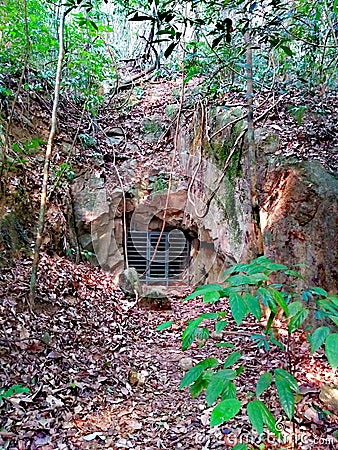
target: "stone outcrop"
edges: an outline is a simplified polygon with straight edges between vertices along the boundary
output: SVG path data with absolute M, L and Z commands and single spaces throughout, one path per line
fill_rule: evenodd
M 245 143 L 233 156 L 226 174 L 222 179 L 222 169 L 232 144 L 243 130 L 243 121 L 239 121 L 235 127 L 223 129 L 224 125 L 241 116 L 241 110 L 212 110 L 209 115 L 209 133 L 212 142 L 203 142 L 203 154 L 195 138 L 198 131 L 198 114 L 190 129 L 180 132 L 178 154 L 180 162 L 180 177 L 174 180 L 174 186 L 170 194 L 165 222 L 168 229 L 179 228 L 189 237 L 191 245 L 189 274 L 184 275 L 191 284 L 221 281 L 223 270 L 231 264 L 250 259 L 250 238 L 251 214 L 250 191 L 247 172 L 249 163 L 246 159 Z M 280 156 L 278 137 L 266 129 L 257 129 L 256 134 L 259 174 L 260 212 L 265 254 L 276 261 L 289 265 L 306 264 L 298 269 L 306 281 L 297 281 L 299 288 L 308 284 L 319 285 L 330 291 L 337 290 L 337 216 L 338 180 L 317 163 L 289 161 Z M 135 161 L 124 162 L 122 169 L 124 184 L 128 186 L 128 198 L 123 199 L 122 190 L 118 187 L 107 189 L 108 182 L 98 175 L 90 174 L 76 180 L 72 187 L 76 224 L 81 245 L 86 249 L 95 251 L 98 265 L 118 275 L 124 270 L 124 235 L 126 230 L 139 231 L 161 230 L 167 197 L 165 173 L 154 174 L 151 167 L 143 176 L 142 183 L 136 183 L 130 188 L 133 179 L 137 181 Z M 122 212 L 125 205 L 125 218 Z M 214 130 L 221 130 L 217 135 Z
M 264 242 L 265 254 L 275 260 L 289 265 L 306 264 L 296 269 L 303 275 L 305 281 L 297 280 L 299 287 L 310 284 L 320 286 L 330 291 L 337 290 L 338 270 L 337 250 L 338 246 L 338 225 L 337 221 L 338 205 L 338 180 L 315 162 L 306 162 L 295 164 L 289 164 L 285 162 L 283 166 L 270 168 L 267 172 L 261 188 L 261 222 Z

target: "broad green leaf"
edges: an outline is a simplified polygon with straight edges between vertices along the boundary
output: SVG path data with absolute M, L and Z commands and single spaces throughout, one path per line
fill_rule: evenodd
M 338 316 L 330 315 L 328 315 L 328 316 L 333 322 L 337 327 L 338 325 Z
M 285 300 L 283 296 L 280 292 L 275 289 L 270 288 L 270 290 L 272 297 L 277 304 L 282 308 L 284 312 L 286 317 L 290 316 L 289 315 L 288 307 Z
M 188 386 L 197 380 L 202 374 L 205 370 L 211 368 L 216 367 L 219 363 L 217 359 L 213 358 L 206 358 L 206 359 L 202 361 L 193 367 L 186 373 L 181 382 L 179 387 L 182 389 Z
M 196 398 L 202 391 L 208 387 L 210 377 L 206 376 L 207 372 L 202 373 L 200 377 L 190 386 L 189 391 L 192 398 Z M 210 375 L 214 374 L 211 371 Z
M 21 393 L 29 393 L 30 391 L 31 390 L 27 387 L 19 384 L 17 384 L 10 387 L 10 388 L 5 391 L 2 391 L 0 397 L 8 398 L 16 394 Z
M 317 295 L 324 296 L 322 297 L 327 297 L 328 295 L 327 291 L 319 287 L 312 287 L 311 286 L 310 291 L 313 293 Z
M 301 301 L 297 301 L 293 302 L 288 305 L 289 315 L 290 316 L 292 317 L 296 315 L 296 313 L 300 311 L 303 307 L 303 305 Z
M 299 279 L 303 279 L 303 276 L 298 272 L 294 270 L 286 270 L 285 273 L 286 275 L 294 277 Z
M 239 286 L 246 285 L 249 283 L 250 279 L 249 275 L 239 274 L 238 275 L 234 275 L 225 280 L 227 282 L 233 287 Z
M 318 309 L 322 310 L 323 311 L 328 314 L 332 314 L 334 316 L 338 316 L 338 310 L 335 304 L 331 301 L 326 299 L 327 300 L 317 300 L 316 304 Z
M 228 399 L 232 398 L 235 399 L 237 394 L 236 388 L 233 382 L 229 381 L 226 386 L 223 392 L 222 393 L 222 400 Z
M 161 331 L 165 329 L 170 328 L 173 323 L 173 321 L 167 321 L 169 322 L 165 322 L 159 325 L 156 329 L 157 331 Z
M 184 351 L 188 348 L 189 348 L 198 333 L 198 327 L 202 321 L 204 319 L 200 317 L 198 318 L 193 320 L 189 322 L 188 326 L 187 326 L 182 335 L 182 350 Z
M 206 392 L 206 401 L 208 406 L 211 406 L 213 404 L 226 388 L 230 381 L 222 376 L 219 372 L 216 372 L 211 378 L 208 386 Z
M 248 293 L 247 292 L 244 296 L 244 301 L 245 301 L 250 312 L 251 313 L 252 313 L 257 320 L 260 320 L 262 315 L 260 303 L 258 299 L 254 296 Z
M 256 388 L 256 396 L 258 397 L 271 385 L 272 381 L 272 375 L 270 372 L 266 372 L 261 375 L 257 383 Z
M 222 320 L 217 322 L 216 321 L 215 327 L 215 331 L 216 333 L 220 333 L 228 324 L 228 321 Z
M 247 269 L 245 270 L 246 274 L 250 275 L 259 273 L 263 273 L 266 269 L 267 268 L 263 265 L 253 265 L 249 264 Z
M 239 263 L 241 264 L 236 264 L 230 267 L 224 272 L 223 271 L 223 276 L 225 276 L 233 273 L 237 273 L 242 271 L 246 271 L 250 266 L 250 264 L 245 264 Z
M 246 444 L 242 443 L 239 443 L 235 445 L 232 449 L 233 450 L 247 450 L 248 448 Z
M 214 319 L 214 320 L 218 319 L 219 315 L 218 313 L 204 313 L 199 316 L 199 318 L 206 319 Z
M 280 368 L 274 370 L 275 377 L 276 376 L 278 376 L 282 378 L 288 383 L 290 387 L 295 393 L 299 393 L 299 387 L 295 377 L 285 370 L 283 369 L 278 369 Z
M 251 285 L 255 285 L 262 281 L 267 281 L 268 279 L 267 275 L 266 275 L 263 273 L 257 273 L 249 276 L 249 279 L 248 284 Z
M 176 46 L 177 46 L 178 42 L 174 41 L 176 42 L 172 42 L 167 48 L 164 53 L 165 58 L 168 58 L 172 53 Z
M 295 314 L 296 315 L 292 317 L 289 323 L 288 328 L 289 333 L 291 333 L 298 329 L 305 320 L 307 317 L 309 313 L 309 310 L 305 308 L 303 308 Z
M 338 333 L 333 333 L 326 338 L 325 345 L 325 350 L 328 361 L 330 365 L 334 369 L 338 367 Z
M 270 291 L 268 289 L 261 287 L 258 290 L 257 288 L 257 293 L 261 299 L 263 304 L 266 306 L 270 307 L 271 311 L 274 313 L 278 312 L 277 311 L 277 307 L 275 302 L 272 296 Z
M 273 263 L 273 260 L 272 260 L 268 258 L 264 255 L 263 255 L 256 258 L 253 260 L 252 260 L 251 264 L 264 264 L 264 265 L 268 264 Z
M 311 353 L 313 354 L 318 348 L 322 346 L 326 338 L 330 333 L 330 329 L 326 326 L 323 326 L 318 328 L 313 332 L 312 336 L 308 335 L 308 339 L 311 347 Z
M 280 402 L 289 420 L 292 420 L 292 418 L 294 414 L 294 397 L 290 387 L 287 381 L 282 377 L 276 374 L 275 379 L 275 383 Z
M 220 293 L 216 291 L 212 291 L 214 292 L 208 292 L 204 294 L 203 298 L 203 302 L 206 303 L 213 303 L 217 302 L 220 298 Z
M 193 292 L 189 295 L 183 299 L 183 301 L 187 301 L 195 298 L 199 296 L 203 296 L 205 294 L 209 292 L 221 291 L 223 288 L 221 285 L 217 284 L 207 284 L 209 285 L 205 285 L 197 287 L 194 292 Z
M 230 308 L 234 319 L 237 325 L 240 325 L 243 319 L 244 319 L 248 312 L 247 306 L 245 302 L 242 297 L 238 294 L 236 293 L 232 293 L 229 298 Z
M 235 345 L 231 343 L 223 342 L 219 342 L 221 343 L 217 343 L 216 346 L 216 347 L 231 348 L 235 348 Z
M 337 294 L 333 294 L 331 295 L 330 295 L 326 298 L 331 301 L 332 301 L 332 302 L 338 309 L 338 296 Z
M 260 402 L 260 405 L 262 413 L 263 420 L 268 429 L 278 437 L 281 438 L 282 436 L 280 431 L 277 427 L 276 421 L 275 419 L 269 410 L 263 402 Z
M 274 339 L 273 333 L 270 329 L 269 338 L 270 342 L 275 345 L 283 351 L 285 351 L 285 347 L 280 341 L 275 338 Z
M 221 424 L 234 417 L 239 411 L 241 407 L 240 401 L 236 399 L 227 399 L 221 401 L 213 410 L 211 414 L 210 426 L 216 426 Z
M 293 56 L 293 52 L 292 51 L 288 46 L 283 45 L 279 46 L 282 48 L 286 55 L 291 56 Z
M 264 424 L 262 412 L 261 403 L 259 400 L 255 400 L 257 401 L 252 401 L 248 403 L 247 407 L 247 411 L 249 419 L 253 427 L 257 432 L 259 435 L 263 435 L 263 430 Z
M 205 328 L 201 328 L 198 330 L 197 337 L 200 342 L 199 343 L 199 348 L 203 347 L 208 339 L 210 334 L 208 329 L 204 327 Z
M 241 353 L 237 351 L 229 355 L 226 359 L 224 363 L 224 369 L 228 368 L 234 365 L 241 357 Z

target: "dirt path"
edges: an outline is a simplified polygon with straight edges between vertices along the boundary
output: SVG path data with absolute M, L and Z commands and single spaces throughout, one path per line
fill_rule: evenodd
M 203 398 L 191 399 L 187 391 L 179 391 L 178 386 L 183 374 L 178 365 L 182 357 L 191 356 L 195 363 L 211 355 L 223 360 L 233 349 L 215 349 L 215 339 L 201 349 L 196 346 L 185 355 L 180 349 L 182 332 L 188 321 L 202 312 L 208 312 L 215 307 L 195 301 L 184 303 L 178 298 L 172 298 L 171 310 L 157 311 L 140 308 L 115 288 L 111 276 L 87 264 L 76 265 L 62 258 L 54 259 L 44 256 L 42 260 L 39 299 L 35 316 L 31 315 L 22 301 L 27 292 L 27 274 L 28 260 L 17 262 L 15 266 L 3 271 L 1 276 L 0 385 L 7 389 L 15 384 L 28 386 L 31 390 L 3 400 L 0 409 L 0 447 L 7 449 L 24 449 L 61 450 L 70 449 L 129 448 L 137 450 L 172 449 L 199 450 L 228 448 L 226 442 L 233 443 L 236 435 L 252 436 L 244 412 L 223 426 L 210 429 L 208 424 L 210 415 Z M 300 384 L 313 386 L 297 405 L 296 428 L 298 435 L 303 437 L 302 450 L 313 448 L 313 438 L 329 437 L 334 429 L 335 415 L 324 420 L 304 419 L 304 413 L 309 408 L 324 408 L 318 398 L 319 386 L 325 382 L 337 382 L 321 354 L 309 358 L 305 352 L 307 344 L 301 334 L 293 346 L 295 372 Z M 235 344 L 243 354 L 243 363 L 247 368 L 237 381 L 238 397 L 244 405 L 247 401 L 247 392 L 254 389 L 254 384 L 262 371 L 285 366 L 285 355 L 276 348 L 268 355 L 254 346 L 248 334 L 261 330 L 248 319 L 240 329 L 230 320 L 222 338 Z M 281 414 L 278 402 L 270 396 L 266 398 L 276 418 Z M 160 332 L 155 331 L 158 324 L 174 319 L 174 328 Z M 315 446 L 319 450 L 335 448 L 326 444 Z M 139 372 L 145 379 L 138 384 L 134 381 Z M 284 418 L 282 423 L 287 433 L 290 425 Z M 281 448 L 276 444 L 269 444 L 265 448 Z

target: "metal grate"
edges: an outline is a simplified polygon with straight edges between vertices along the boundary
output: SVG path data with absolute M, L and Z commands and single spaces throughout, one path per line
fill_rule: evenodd
M 148 283 L 160 282 L 167 285 L 171 282 L 181 280 L 183 273 L 189 267 L 189 259 L 190 245 L 183 232 L 177 229 L 163 232 L 157 251 L 154 257 L 154 251 L 160 235 L 160 231 L 153 231 L 149 232 L 141 231 L 132 231 L 128 233 L 127 248 L 128 265 L 135 268 L 139 274 L 141 279 Z

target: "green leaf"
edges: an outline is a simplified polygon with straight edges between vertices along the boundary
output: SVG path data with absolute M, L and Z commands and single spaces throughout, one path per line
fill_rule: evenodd
M 248 448 L 246 444 L 242 443 L 239 443 L 235 445 L 232 449 L 233 450 L 247 450 Z
M 280 402 L 289 420 L 292 420 L 292 418 L 294 414 L 294 397 L 290 387 L 287 381 L 282 377 L 276 374 L 275 379 L 275 383 Z
M 282 437 L 281 433 L 277 427 L 276 421 L 275 419 L 269 410 L 263 402 L 260 402 L 261 405 L 260 405 L 262 413 L 263 420 L 268 429 L 278 437 L 280 438 Z
M 223 342 L 219 342 L 221 343 L 218 343 L 217 342 L 216 347 L 229 348 L 235 348 L 235 345 L 231 343 Z
M 220 298 L 220 293 L 216 291 L 212 291 L 214 292 L 208 292 L 204 294 L 203 298 L 203 302 L 206 303 L 213 303 L 217 302 Z
M 28 387 L 20 385 L 21 384 L 18 384 L 11 386 L 8 390 L 0 392 L 0 397 L 8 398 L 16 394 L 21 393 L 29 393 L 30 391 L 30 389 Z
M 236 363 L 238 362 L 238 361 L 241 357 L 241 353 L 237 351 L 229 355 L 226 359 L 224 363 L 224 369 L 225 369 L 232 366 Z
M 293 56 L 293 52 L 292 51 L 288 46 L 283 45 L 279 46 L 281 47 L 286 54 L 286 55 L 291 56 Z
M 270 372 L 266 372 L 261 375 L 257 383 L 256 388 L 256 396 L 258 397 L 271 385 L 272 381 L 272 375 Z
M 177 46 L 178 42 L 172 42 L 167 48 L 164 53 L 165 58 L 168 58 L 171 54 L 175 48 Z
M 156 329 L 156 331 L 161 331 L 165 329 L 170 328 L 173 323 L 173 321 L 167 321 L 169 322 L 165 322 L 159 325 Z
M 250 267 L 250 264 L 245 264 L 239 263 L 241 264 L 235 264 L 227 269 L 224 273 L 223 271 L 223 276 L 225 276 L 233 273 L 237 273 L 245 270 Z
M 216 426 L 221 424 L 229 420 L 235 416 L 239 411 L 241 407 L 240 401 L 236 399 L 227 399 L 221 401 L 213 410 L 211 414 L 210 426 Z
M 209 384 L 206 391 L 206 401 L 208 406 L 211 406 L 223 392 L 227 387 L 227 385 L 231 382 L 226 377 L 222 376 L 222 373 L 218 372 L 211 377 Z
M 296 313 L 294 317 L 292 317 L 289 323 L 288 328 L 289 333 L 291 333 L 298 329 L 305 320 L 307 317 L 309 313 L 309 310 L 305 308 L 302 308 L 301 310 Z
M 289 269 L 291 270 L 286 270 L 285 273 L 286 275 L 294 277 L 299 279 L 303 279 L 303 277 L 299 272 Z
M 329 296 L 328 295 L 327 291 L 319 287 L 311 287 L 309 290 L 314 294 L 325 297 Z
M 282 378 L 289 384 L 291 389 L 296 393 L 299 393 L 299 387 L 297 382 L 294 376 L 290 374 L 290 373 L 283 369 L 276 369 L 274 370 L 275 376 L 278 376 Z
M 303 307 L 303 305 L 301 301 L 297 301 L 293 302 L 288 305 L 289 315 L 290 316 L 292 317 L 296 315 Z
M 333 333 L 326 338 L 325 345 L 325 350 L 328 361 L 330 365 L 334 369 L 338 367 L 338 333 Z
M 269 278 L 263 273 L 257 273 L 249 276 L 249 280 L 248 284 L 251 285 L 255 285 L 261 282 L 262 281 L 267 281 Z
M 179 387 L 182 389 L 188 386 L 197 380 L 206 369 L 215 367 L 220 364 L 219 363 L 217 359 L 213 358 L 206 358 L 206 359 L 202 361 L 193 367 L 186 373 L 181 382 Z
M 311 353 L 313 354 L 318 348 L 322 346 L 325 341 L 326 337 L 330 334 L 330 330 L 327 326 L 323 326 L 318 328 L 313 332 L 312 336 L 308 335 L 308 339 L 311 347 Z
M 234 319 L 237 325 L 240 325 L 242 321 L 247 314 L 248 312 L 246 303 L 240 295 L 236 293 L 232 293 L 229 298 L 230 308 Z
M 222 400 L 234 398 L 232 399 L 235 399 L 237 394 L 236 388 L 233 382 L 229 381 L 229 383 L 227 383 L 225 388 L 223 392 L 222 393 Z
M 257 432 L 259 435 L 263 435 L 263 430 L 264 424 L 262 412 L 261 403 L 259 400 L 255 400 L 257 401 L 252 401 L 248 403 L 247 407 L 247 411 L 249 419 L 253 427 Z
M 192 398 L 196 398 L 202 391 L 208 387 L 209 381 L 208 377 L 205 376 L 207 372 L 207 371 L 203 373 L 202 374 L 191 386 L 190 385 L 189 391 Z
M 338 295 L 336 294 L 332 294 L 328 296 L 327 299 L 330 300 L 338 309 Z
M 216 321 L 215 327 L 215 331 L 216 333 L 220 333 L 228 324 L 228 321 L 222 320 L 217 322 Z
M 277 307 L 275 302 L 272 296 L 270 291 L 268 289 L 261 287 L 258 290 L 257 288 L 257 293 L 261 299 L 263 304 L 266 306 L 270 307 L 271 311 L 274 313 L 278 312 L 277 311 Z
M 199 318 L 208 319 L 218 319 L 219 315 L 218 313 L 204 313 L 199 316 Z
M 337 327 L 338 325 L 338 318 L 337 316 L 329 315 L 328 316 L 333 322 Z
M 235 287 L 249 284 L 250 280 L 250 277 L 247 275 L 241 274 L 237 274 L 239 275 L 234 275 L 225 280 L 227 282 L 233 287 Z
M 184 351 L 188 348 L 189 348 L 198 333 L 198 327 L 202 321 L 204 319 L 200 317 L 196 319 L 191 321 L 190 321 L 188 325 L 184 331 L 182 335 L 182 350 Z
M 206 285 L 200 286 L 195 289 L 195 291 L 183 299 L 183 301 L 187 301 L 195 298 L 199 296 L 203 296 L 205 294 L 209 292 L 222 291 L 223 289 L 223 287 L 221 285 L 217 284 L 208 284 Z
M 286 317 L 290 316 L 289 315 L 288 307 L 285 300 L 283 296 L 280 292 L 275 289 L 270 288 L 270 292 L 275 302 L 282 308 L 284 312 Z
M 203 347 L 208 339 L 210 334 L 208 329 L 204 327 L 205 328 L 199 328 L 197 336 L 199 341 L 199 348 Z
M 244 300 L 246 303 L 250 312 L 251 313 L 252 313 L 257 320 L 260 320 L 262 315 L 260 303 L 257 297 L 254 296 L 248 293 L 247 292 L 244 296 Z

